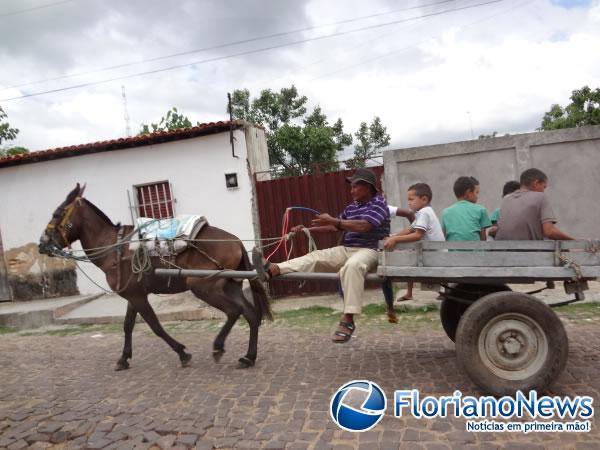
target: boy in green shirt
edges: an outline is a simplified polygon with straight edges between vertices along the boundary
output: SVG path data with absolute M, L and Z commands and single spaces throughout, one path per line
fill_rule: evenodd
M 442 216 L 442 225 L 447 241 L 467 241 L 486 240 L 486 229 L 492 225 L 486 209 L 482 206 L 477 204 L 480 189 L 478 180 L 473 177 L 463 177 L 458 178 L 454 185 L 454 192 L 458 201 L 454 204 L 443 211 Z

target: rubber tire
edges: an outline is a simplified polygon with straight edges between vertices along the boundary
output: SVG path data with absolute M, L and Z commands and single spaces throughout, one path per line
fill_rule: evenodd
M 445 297 L 440 307 L 440 317 L 443 328 L 448 338 L 455 342 L 456 333 L 460 319 L 469 306 L 469 305 L 455 301 Z M 455 288 L 465 291 L 474 291 L 472 292 L 463 292 L 459 294 L 467 301 L 474 302 L 480 298 L 490 293 L 502 291 L 511 291 L 510 287 L 503 285 L 482 285 L 458 284 Z
M 485 392 L 497 396 L 514 395 L 518 389 L 526 393 L 532 390 L 542 391 L 555 381 L 565 368 L 568 356 L 568 338 L 564 327 L 560 319 L 551 308 L 534 297 L 523 293 L 513 292 L 497 292 L 484 297 L 469 307 L 461 319 L 456 334 L 456 349 L 458 361 L 471 380 Z M 485 366 L 479 354 L 478 342 L 480 334 L 488 322 L 495 317 L 507 313 L 518 313 L 536 320 L 546 337 L 548 344 L 548 352 L 539 370 L 529 377 L 519 380 L 508 380 L 497 375 Z
M 455 338 L 460 319 L 469 306 L 465 304 L 446 298 L 445 297 L 440 307 L 440 317 L 443 328 L 448 338 L 455 342 Z

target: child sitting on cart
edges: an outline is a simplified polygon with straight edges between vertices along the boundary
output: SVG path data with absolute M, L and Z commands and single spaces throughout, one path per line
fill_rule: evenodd
M 440 241 L 446 241 L 439 221 L 433 209 L 430 205 L 432 198 L 432 191 L 429 185 L 425 183 L 418 183 L 409 187 L 407 194 L 408 206 L 415 214 L 415 220 L 406 228 L 394 235 L 384 238 L 384 248 L 389 250 L 394 248 L 397 243 L 406 242 L 413 242 L 421 240 Z M 407 284 L 407 293 L 400 299 L 405 300 L 412 299 L 413 282 L 409 281 Z
M 442 214 L 442 227 L 447 241 L 485 241 L 487 238 L 486 233 L 486 229 L 492 225 L 486 208 L 477 203 L 480 189 L 478 180 L 473 177 L 461 176 L 455 182 L 453 188 L 457 202 L 445 209 Z

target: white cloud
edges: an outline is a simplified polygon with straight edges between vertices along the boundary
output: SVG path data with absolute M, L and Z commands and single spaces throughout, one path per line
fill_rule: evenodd
M 121 99 L 121 83 L 126 86 L 132 132 L 137 133 L 140 123 L 156 121 L 173 105 L 194 121 L 225 120 L 226 92 L 247 86 L 254 94 L 267 87 L 277 89 L 295 83 L 313 106 L 319 103 L 331 120 L 342 117 L 348 131 L 356 130 L 360 122 L 379 114 L 391 135 L 393 145 L 415 145 L 471 138 L 469 110 L 474 134 L 532 131 L 552 103 L 566 103 L 571 91 L 585 84 L 600 86 L 600 61 L 594 57 L 600 47 L 600 1 L 596 0 L 591 7 L 565 9 L 547 0 L 511 0 L 479 8 L 196 66 L 37 97 L 1 103 L 8 114 L 10 124 L 21 129 L 19 144 L 36 149 L 83 143 L 123 136 L 125 127 Z M 0 98 L 114 77 L 300 39 L 431 12 L 431 7 L 234 47 L 16 89 L 1 91 L 2 87 L 64 74 L 85 72 L 102 67 L 267 34 L 333 22 L 400 8 L 396 1 L 306 2 L 244 2 L 235 7 L 215 0 L 202 3 L 187 1 L 172 4 L 166 11 L 163 2 L 134 0 L 125 4 L 85 0 L 15 17 L 10 21 L 11 40 L 0 48 L 3 72 L 0 82 Z M 19 2 L 13 1 L 5 10 L 19 10 Z M 456 5 L 463 6 L 471 3 L 459 0 Z

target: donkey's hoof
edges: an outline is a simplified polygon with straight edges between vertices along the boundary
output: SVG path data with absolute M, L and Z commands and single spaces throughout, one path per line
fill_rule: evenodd
M 221 359 L 226 350 L 222 349 L 215 349 L 212 354 L 213 358 L 216 363 L 220 362 Z
M 116 365 L 115 370 L 116 371 L 126 370 L 129 369 L 130 366 L 127 360 L 119 360 Z
M 247 357 L 243 357 L 238 360 L 238 368 L 241 369 L 245 369 L 254 366 L 255 363 L 256 362 Z
M 188 353 L 183 352 L 180 356 L 181 366 L 184 367 L 188 367 L 189 363 L 191 360 L 192 359 L 192 355 Z

